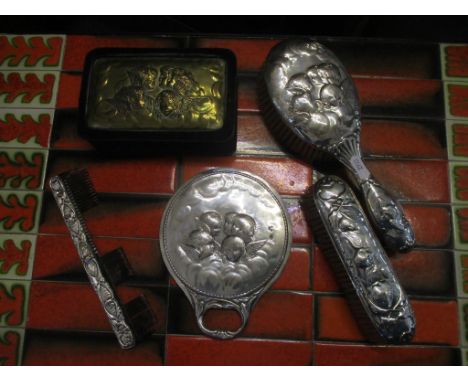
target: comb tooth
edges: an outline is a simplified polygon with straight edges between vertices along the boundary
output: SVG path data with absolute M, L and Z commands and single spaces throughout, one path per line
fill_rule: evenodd
M 59 175 L 67 187 L 68 192 L 72 194 L 74 200 L 81 212 L 85 212 L 98 204 L 98 198 L 88 172 L 86 169 L 75 169 Z
M 140 295 L 129 302 L 124 306 L 125 312 L 138 340 L 140 340 L 148 334 L 152 332 L 156 323 L 156 318 L 147 300 L 144 295 Z

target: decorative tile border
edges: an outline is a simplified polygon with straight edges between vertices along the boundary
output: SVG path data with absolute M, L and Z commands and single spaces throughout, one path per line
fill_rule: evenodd
M 451 161 L 468 161 L 468 120 L 464 121 L 446 121 L 447 143 L 447 149 L 448 159 Z
M 468 120 L 468 82 L 453 82 L 445 81 L 444 84 L 444 93 L 445 109 L 446 119 L 464 120 L 462 119 Z
M 24 336 L 24 329 L 0 328 L 0 366 L 16 366 L 21 364 L 23 350 Z
M 458 297 L 468 298 L 468 252 L 454 252 L 455 260 L 456 280 L 457 286 L 457 293 Z
M 60 77 L 60 71 L 0 71 L 0 108 L 54 108 L 55 106 Z
M 441 63 L 442 75 L 442 80 L 464 81 L 468 81 L 468 44 L 440 44 Z
M 45 177 L 47 165 L 48 150 L 37 150 L 25 149 L 21 150 L 15 149 L 0 149 L 0 188 L 5 189 L 43 190 Z
M 44 70 L 56 69 L 60 69 L 62 65 L 65 48 L 65 36 L 61 35 L 0 35 L 0 69 L 13 69 L 18 70 L 25 69 L 29 70 L 33 68 L 36 70 L 46 69 Z
M 7 233 L 37 233 L 39 222 L 42 203 L 42 192 L 28 191 L 10 191 L 0 190 L 0 232 Z
M 30 281 L 10 280 L 0 280 L 0 326 L 15 327 L 24 327 L 27 320 L 27 312 L 29 297 Z
M 33 267 L 37 237 L 34 235 L 8 235 L 0 234 L 0 279 L 16 279 L 31 280 L 32 276 Z
M 5 148 L 43 148 L 45 149 L 49 147 L 54 115 L 54 111 L 50 110 L 32 109 L 0 109 L 0 147 Z

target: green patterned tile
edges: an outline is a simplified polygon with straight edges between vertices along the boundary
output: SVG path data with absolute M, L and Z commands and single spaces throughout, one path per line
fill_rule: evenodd
M 47 165 L 48 150 L 26 149 L 4 149 L 0 148 L 0 188 L 5 189 L 30 190 L 42 190 L 44 187 L 44 183 Z
M 60 76 L 60 71 L 0 71 L 0 108 L 55 108 Z
M 0 190 L 0 233 L 36 233 L 38 228 L 42 203 L 42 192 L 28 191 L 14 191 Z
M 27 319 L 27 312 L 29 297 L 30 281 L 10 280 L 0 280 L 0 326 L 7 327 L 24 327 Z
M 21 365 L 25 333 L 23 329 L 4 328 L 0 328 L 0 366 L 14 366 Z
M 4 34 L 0 36 L 0 45 L 2 48 L 0 51 L 0 69 L 5 70 L 32 70 L 43 70 L 60 69 L 62 65 L 66 39 L 64 35 L 12 35 Z
M 440 48 L 442 77 L 443 80 L 468 81 L 468 44 L 440 44 Z
M 448 159 L 452 161 L 468 161 L 468 119 L 465 121 L 446 121 L 447 149 Z
M 457 289 L 457 296 L 464 298 L 468 298 L 468 252 L 454 252 L 455 260 L 455 266 Z
M 37 237 L 34 235 L 24 235 L 18 234 L 10 235 L 0 234 L 0 279 L 21 279 L 30 280 L 32 276 L 36 244 Z
M 459 120 L 468 120 L 468 82 L 453 82 L 446 81 L 444 84 L 444 93 L 445 111 L 446 119 Z
M 54 111 L 43 109 L 0 109 L 0 147 L 5 148 L 41 148 L 48 149 L 53 123 Z

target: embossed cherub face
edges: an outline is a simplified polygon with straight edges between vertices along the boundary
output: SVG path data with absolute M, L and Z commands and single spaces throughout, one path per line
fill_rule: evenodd
M 200 222 L 199 226 L 200 228 L 213 236 L 217 236 L 221 231 L 223 224 L 223 220 L 220 214 L 215 211 L 209 211 L 202 214 L 199 218 L 199 222 Z
M 197 90 L 198 85 L 193 76 L 190 72 L 182 68 L 178 67 L 170 67 L 166 66 L 161 69 L 161 75 L 159 81 L 159 85 L 163 88 L 170 88 L 174 90 L 181 95 L 190 95 L 190 93 Z
M 289 108 L 289 112 L 293 115 L 294 121 L 304 134 L 311 137 L 314 141 L 318 139 L 322 140 L 332 138 L 340 133 L 336 129 L 341 129 L 350 124 L 354 117 L 353 112 L 350 105 L 346 102 L 341 84 L 343 80 L 339 70 L 334 64 L 327 63 L 312 66 L 304 73 L 297 74 L 291 77 L 286 86 L 286 90 L 292 95 Z
M 200 259 L 210 256 L 214 253 L 216 249 L 214 239 L 210 234 L 202 230 L 195 230 L 190 233 L 188 242 L 187 244 L 194 248 L 198 251 Z
M 221 251 L 229 261 L 236 262 L 244 255 L 246 246 L 244 240 L 237 236 L 227 236 L 223 241 L 221 247 Z
M 157 70 L 148 66 L 137 68 L 127 72 L 131 83 L 131 86 L 139 88 L 145 91 L 154 90 L 157 85 Z
M 225 217 L 224 233 L 227 235 L 237 236 L 243 239 L 246 244 L 251 241 L 254 235 L 256 226 L 254 219 L 249 216 L 245 214 L 240 214 L 232 212 L 226 214 Z

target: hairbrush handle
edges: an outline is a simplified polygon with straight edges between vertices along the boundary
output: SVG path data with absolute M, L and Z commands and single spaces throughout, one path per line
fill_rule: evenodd
M 387 248 L 403 252 L 411 249 L 415 243 L 414 233 L 410 224 L 404 214 L 403 208 L 398 201 L 394 200 L 384 188 L 376 181 L 360 158 L 355 157 L 350 160 L 350 171 L 360 189 L 367 208 L 367 211 L 375 227 L 380 233 Z

